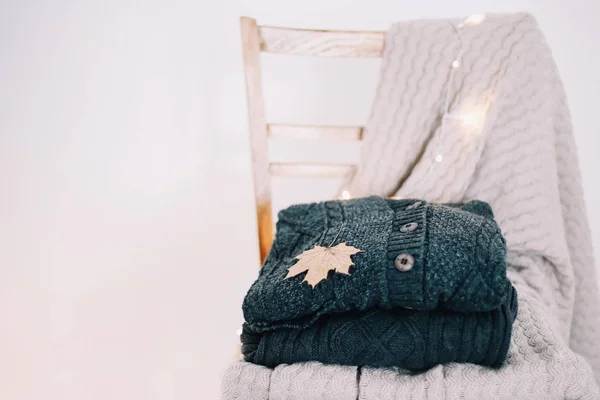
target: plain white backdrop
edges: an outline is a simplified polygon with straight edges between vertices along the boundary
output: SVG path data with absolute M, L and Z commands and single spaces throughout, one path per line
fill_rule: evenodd
M 391 22 L 401 19 L 466 16 L 476 12 L 530 11 L 536 16 L 549 41 L 566 86 L 574 123 L 596 253 L 600 257 L 600 192 L 597 179 L 599 160 L 600 50 L 598 46 L 600 2 L 594 0 L 548 1 L 487 1 L 307 0 L 303 1 L 109 0 L 100 1 L 0 0 L 0 322 L 0 398 L 9 400 L 218 399 L 221 372 L 236 357 L 237 331 L 242 320 L 240 305 L 244 294 L 257 272 L 257 251 L 239 31 L 239 16 L 253 16 L 262 24 L 315 28 L 384 30 Z M 263 58 L 267 116 L 273 122 L 364 124 L 376 84 L 378 61 L 315 60 L 270 55 Z M 296 181 L 274 181 L 275 206 L 331 196 L 337 183 Z M 356 159 L 357 148 L 329 144 L 304 156 L 339 161 Z M 275 158 L 300 149 L 275 143 L 272 154 Z

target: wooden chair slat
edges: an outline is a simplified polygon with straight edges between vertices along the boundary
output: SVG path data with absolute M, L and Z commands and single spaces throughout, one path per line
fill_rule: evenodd
M 267 128 L 268 136 L 272 138 L 304 139 L 321 140 L 362 140 L 363 127 L 357 126 L 326 126 L 304 125 L 269 124 Z
M 328 57 L 380 58 L 382 54 L 385 38 L 385 32 L 355 31 L 329 31 L 296 29 L 262 26 L 258 28 L 261 39 L 261 51 L 265 52 Z

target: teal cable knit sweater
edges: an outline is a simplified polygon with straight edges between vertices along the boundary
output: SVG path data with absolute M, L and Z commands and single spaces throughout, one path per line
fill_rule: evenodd
M 433 205 L 419 200 L 394 200 L 371 197 L 359 199 L 297 205 L 280 212 L 275 241 L 257 280 L 249 290 L 242 307 L 246 321 L 242 336 L 243 350 L 246 360 L 270 366 L 279 364 L 311 360 L 340 364 L 386 366 L 420 369 L 451 361 L 475 362 L 485 365 L 500 365 L 506 356 L 512 324 L 516 314 L 516 295 L 506 276 L 505 243 L 489 206 L 485 202 L 474 201 L 464 204 Z M 328 277 L 313 288 L 302 281 L 303 274 L 293 278 L 284 279 L 298 254 L 317 245 L 328 245 L 344 242 L 364 251 L 351 257 L 354 263 L 349 276 L 330 271 Z M 408 267 L 402 264 L 410 259 Z

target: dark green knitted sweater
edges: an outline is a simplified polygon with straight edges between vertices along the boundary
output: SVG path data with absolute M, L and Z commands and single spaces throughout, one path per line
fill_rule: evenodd
M 241 336 L 243 353 L 246 361 L 271 367 L 305 361 L 316 361 L 333 364 L 384 367 L 400 367 L 405 369 L 420 370 L 451 362 L 466 362 L 495 367 L 500 366 L 505 360 L 509 347 L 512 325 L 517 313 L 516 290 L 508 283 L 507 291 L 508 295 L 498 309 L 485 312 L 462 313 L 441 309 L 422 311 L 403 309 L 386 310 L 378 309 L 362 312 L 351 311 L 344 313 L 323 316 L 314 324 L 305 329 L 283 328 L 261 333 L 254 333 L 245 325 Z
M 505 243 L 488 204 L 477 201 L 461 204 L 434 205 L 418 200 L 394 200 L 370 197 L 345 201 L 334 201 L 293 206 L 280 212 L 275 242 L 257 280 L 250 289 L 244 301 L 243 310 L 246 321 L 242 338 L 244 356 L 249 361 L 272 366 L 277 364 L 311 360 L 352 365 L 395 366 L 416 369 L 426 368 L 439 363 L 459 360 L 497 366 L 506 356 L 512 323 L 516 314 L 515 293 L 506 276 Z M 313 288 L 302 281 L 304 274 L 288 279 L 283 279 L 299 254 L 317 245 L 334 245 L 343 242 L 364 251 L 351 257 L 354 263 L 349 276 L 330 271 L 328 277 Z M 397 262 L 410 259 L 408 269 Z

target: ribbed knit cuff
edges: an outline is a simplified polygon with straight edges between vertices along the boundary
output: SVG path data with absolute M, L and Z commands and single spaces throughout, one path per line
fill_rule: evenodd
M 415 308 L 420 309 L 424 308 L 425 276 L 426 236 L 427 224 L 427 203 L 421 200 L 386 200 L 389 206 L 394 212 L 392 227 L 388 240 L 387 251 L 387 262 L 384 268 L 387 285 L 387 307 L 391 308 L 399 306 L 407 308 Z M 397 267 L 396 258 L 402 255 L 409 255 L 413 261 L 412 267 L 408 270 L 404 271 Z M 417 224 L 416 229 L 410 231 L 410 224 Z
M 497 344 L 498 350 L 494 356 L 491 355 L 483 361 L 494 367 L 500 367 L 506 359 L 510 345 L 512 333 L 513 324 L 517 316 L 518 310 L 518 298 L 516 290 L 509 282 L 507 285 L 507 296 L 500 308 L 502 315 L 496 323 L 499 327 L 494 332 L 493 344 L 490 344 L 490 349 Z M 489 349 L 488 353 L 493 353 Z

